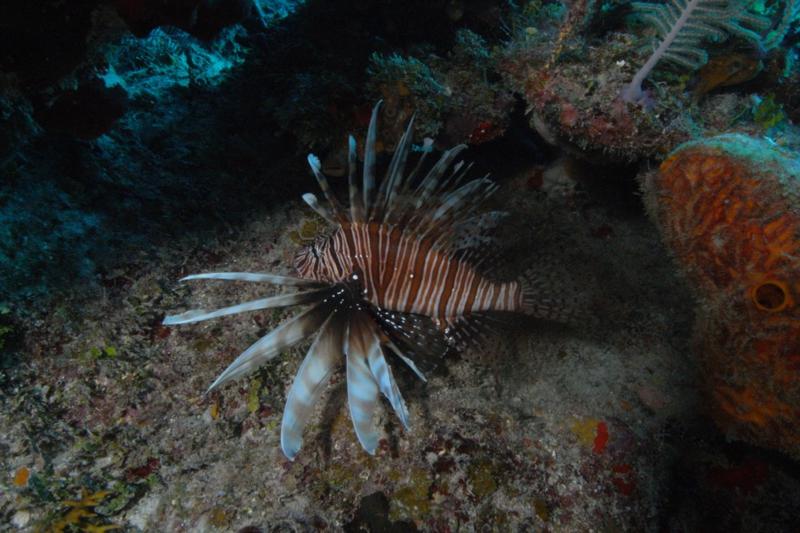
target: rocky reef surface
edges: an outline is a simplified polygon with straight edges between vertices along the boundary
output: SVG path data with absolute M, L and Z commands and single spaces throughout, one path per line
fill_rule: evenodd
M 795 433 L 781 431 L 798 421 L 794 347 L 758 344 L 776 369 L 766 381 L 789 406 L 766 434 L 753 425 L 744 400 L 733 402 L 724 418 L 708 390 L 715 377 L 758 389 L 765 374 L 756 357 L 729 358 L 724 340 L 703 333 L 730 330 L 735 291 L 719 296 L 690 275 L 709 266 L 681 248 L 687 236 L 665 232 L 671 212 L 727 213 L 701 185 L 689 204 L 671 205 L 653 170 L 682 143 L 735 132 L 744 144 L 798 154 L 797 2 L 759 3 L 752 20 L 768 21 L 760 48 L 737 36 L 709 46 L 703 67 L 659 66 L 645 81 L 639 102 L 619 98 L 648 54 L 640 51 L 653 34 L 626 1 L 506 2 L 469 1 L 353 2 L 234 0 L 19 2 L 0 6 L 0 494 L 0 530 L 38 531 L 596 531 L 789 531 L 795 524 L 800 492 Z M 464 141 L 476 173 L 489 171 L 502 188 L 493 203 L 512 214 L 499 230 L 498 275 L 511 278 L 532 266 L 543 271 L 556 291 L 579 292 L 592 302 L 590 317 L 573 327 L 516 319 L 490 341 L 444 358 L 425 385 L 399 366 L 394 370 L 410 411 L 411 431 L 405 432 L 388 408 L 381 413 L 382 438 L 376 456 L 364 454 L 351 430 L 342 375 L 335 376 L 312 420 L 303 449 L 292 463 L 279 452 L 280 419 L 287 392 L 305 347 L 289 350 L 247 378 L 206 396 L 205 389 L 235 356 L 288 316 L 282 311 L 257 312 L 187 327 L 165 328 L 160 321 L 176 310 L 263 297 L 263 287 L 178 284 L 184 274 L 213 270 L 289 272 L 295 250 L 327 229 L 300 201 L 299 194 L 316 188 L 303 157 L 313 149 L 329 176 L 344 175 L 347 132 L 362 139 L 374 100 L 384 99 L 379 150 L 386 160 L 411 114 L 416 113 L 417 143 L 430 136 L 439 150 Z M 753 279 L 771 322 L 795 313 L 796 269 L 786 267 L 779 280 Z M 737 184 L 768 171 L 736 159 Z M 770 209 L 758 204 L 756 225 L 737 244 L 771 225 Z M 706 321 L 709 301 L 726 321 Z M 778 243 L 785 248 L 800 239 L 796 231 Z M 786 180 L 774 186 L 777 206 Z M 332 183 L 342 193 L 346 178 Z

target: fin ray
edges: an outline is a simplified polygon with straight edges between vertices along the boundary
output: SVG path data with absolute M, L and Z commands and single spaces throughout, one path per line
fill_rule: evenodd
M 370 371 L 373 377 L 378 384 L 381 392 L 389 401 L 398 417 L 406 429 L 409 429 L 408 412 L 396 382 L 393 376 L 392 371 L 385 358 L 380 342 L 379 336 L 375 330 L 376 325 L 372 322 L 370 333 L 370 344 L 367 357 Z
M 321 164 L 319 158 L 313 154 L 309 154 L 307 157 L 308 162 L 325 197 L 330 205 L 331 214 L 331 218 L 341 222 L 346 221 L 346 217 L 342 208 L 339 202 L 333 193 L 327 180 L 321 169 Z M 308 202 L 305 195 L 302 198 Z
M 389 339 L 384 340 L 384 345 L 388 347 L 392 351 L 424 382 L 427 382 L 427 379 L 423 373 L 419 369 L 413 360 L 412 360 L 404 354 L 396 344 Z
M 392 344 L 385 343 L 403 358 L 416 374 L 425 380 L 423 372 L 427 374 L 437 367 L 449 348 L 446 337 L 432 319 L 426 316 L 393 312 L 377 308 L 372 314 Z
M 443 174 L 461 152 L 467 148 L 465 144 L 461 144 L 451 148 L 443 153 L 438 161 L 429 172 L 417 188 L 415 194 L 418 198 L 415 207 L 420 209 L 434 192 Z
M 366 138 L 365 149 L 363 173 L 363 202 L 366 220 L 371 220 L 373 215 L 373 197 L 375 193 L 375 171 L 377 156 L 376 151 L 377 129 L 377 121 L 379 112 L 383 101 L 379 100 L 373 108 Z
M 331 310 L 329 305 L 322 303 L 318 303 L 302 313 L 285 322 L 264 336 L 236 358 L 216 379 L 211 385 L 207 392 L 214 390 L 225 383 L 254 371 L 258 366 L 271 359 L 282 350 L 291 346 L 306 338 L 319 328 L 327 317 Z
M 197 322 L 224 316 L 263 309 L 299 305 L 312 302 L 320 299 L 329 292 L 328 288 L 303 292 L 279 295 L 251 301 L 210 311 L 203 309 L 194 309 L 178 314 L 165 317 L 162 323 L 164 325 L 173 325 Z
M 351 418 L 358 440 L 367 453 L 374 455 L 377 447 L 378 435 L 373 419 L 378 399 L 378 387 L 370 371 L 367 360 L 368 354 L 368 326 L 364 321 L 370 318 L 360 312 L 355 312 L 351 317 L 349 330 L 347 334 L 345 345 L 348 403 Z
M 342 332 L 343 322 L 335 312 L 325 320 L 318 335 L 309 349 L 295 377 L 287 397 L 282 419 L 281 432 L 281 448 L 288 459 L 293 460 L 302 445 L 303 433 L 313 409 L 333 371 L 343 358 Z
M 522 292 L 522 312 L 526 315 L 541 319 L 553 321 L 569 325 L 583 325 L 595 323 L 598 318 L 592 294 L 587 288 L 587 282 L 594 286 L 598 285 L 589 272 L 582 272 L 582 279 L 577 277 L 575 271 L 567 271 L 556 266 L 564 264 L 564 259 L 548 254 L 543 254 L 534 265 L 527 269 L 519 281 Z
M 320 287 L 325 284 L 314 280 L 266 273 L 240 272 L 212 272 L 208 273 L 195 274 L 183 277 L 178 281 L 184 281 L 200 279 L 213 279 L 235 281 L 262 282 L 270 283 L 278 285 L 305 287 Z
M 323 218 L 329 223 L 335 225 L 337 221 L 329 210 L 322 205 L 320 203 L 316 196 L 312 193 L 306 193 L 302 195 L 302 198 L 311 209 L 315 211 L 319 215 Z
M 357 162 L 356 141 L 351 134 L 348 139 L 348 177 L 351 220 L 354 222 L 365 222 L 363 202 L 357 180 Z
M 377 218 L 385 222 L 391 209 L 393 199 L 397 196 L 397 191 L 401 185 L 403 180 L 403 175 L 409 151 L 411 139 L 413 135 L 413 128 L 415 117 L 413 114 L 408 123 L 407 127 L 398 144 L 387 171 L 386 176 L 380 188 L 379 195 L 379 207 L 381 212 L 377 213 Z

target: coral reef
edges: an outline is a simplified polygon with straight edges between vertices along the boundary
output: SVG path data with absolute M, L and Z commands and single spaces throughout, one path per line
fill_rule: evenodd
M 412 432 L 389 423 L 388 403 L 380 409 L 381 438 L 374 458 L 362 452 L 344 406 L 345 380 L 335 375 L 307 432 L 307 450 L 291 463 L 279 451 L 280 421 L 288 384 L 301 363 L 303 346 L 268 364 L 250 379 L 205 397 L 201 393 L 222 365 L 239 351 L 242 338 L 253 339 L 286 319 L 286 312 L 269 310 L 184 331 L 161 327 L 164 310 L 202 302 L 258 297 L 264 289 L 213 284 L 193 294 L 173 281 L 185 272 L 237 265 L 244 269 L 283 268 L 296 250 L 292 228 L 310 232 L 299 202 L 271 208 L 268 217 L 256 216 L 237 233 L 186 235 L 118 274 L 103 296 L 85 301 L 65 300 L 18 323 L 25 336 L 15 349 L 26 356 L 1 380 L 0 438 L 0 520 L 43 529 L 72 520 L 71 526 L 120 525 L 134 530 L 181 529 L 216 531 L 345 528 L 361 523 L 427 531 L 486 528 L 575 530 L 602 527 L 639 531 L 653 523 L 673 447 L 662 432 L 694 409 L 694 393 L 679 338 L 668 316 L 689 301 L 676 285 L 664 249 L 651 245 L 656 233 L 642 216 L 633 221 L 590 206 L 596 200 L 583 197 L 575 212 L 564 208 L 561 195 L 526 188 L 527 170 L 510 177 L 499 201 L 514 212 L 506 240 L 515 250 L 511 272 L 521 270 L 530 248 L 555 256 L 553 264 L 585 270 L 579 286 L 590 293 L 598 291 L 596 276 L 604 276 L 613 293 L 629 295 L 612 305 L 613 328 L 568 330 L 539 322 L 506 336 L 503 357 L 485 357 L 481 348 L 444 361 L 423 387 L 412 373 L 399 368 L 396 375 L 408 400 Z M 586 229 L 581 211 L 592 225 L 610 225 L 621 238 L 599 239 Z M 614 265 L 591 259 L 610 249 Z M 15 413 L 26 411 L 24 424 Z
M 222 29 L 243 21 L 253 11 L 257 10 L 266 23 L 291 10 L 294 2 L 285 2 L 281 0 L 258 0 L 253 2 L 237 0 L 112 0 L 111 3 L 135 36 L 145 37 L 154 29 L 161 26 L 178 28 L 204 40 L 212 39 Z M 275 13 L 269 20 L 266 15 Z
M 33 118 L 33 109 L 29 102 L 24 96 L 18 85 L 18 79 L 14 76 L 0 73 L 0 168 L 31 138 L 40 131 L 40 127 Z
M 425 134 L 451 142 L 441 134 L 446 128 L 453 142 L 483 143 L 503 133 L 513 99 L 492 72 L 491 40 L 452 25 L 453 10 L 444 2 L 334 4 L 323 2 L 248 0 L 91 1 L 74 4 L 46 0 L 38 10 L 26 2 L 16 0 L 2 4 L 0 45 L 0 171 L 11 179 L 0 182 L 1 195 L 31 206 L 26 219 L 45 222 L 55 216 L 33 192 L 39 181 L 98 226 L 76 250 L 95 267 L 70 271 L 88 285 L 115 267 L 109 259 L 142 249 L 146 242 L 207 224 L 228 224 L 246 212 L 295 194 L 302 181 L 279 179 L 303 163 L 296 156 L 312 148 L 323 156 L 326 171 L 335 174 L 346 154 L 346 131 L 362 135 L 377 88 L 388 82 L 386 113 L 387 134 L 386 151 L 392 151 L 394 132 L 414 105 Z M 3 283 L 3 298 L 65 290 L 58 272 L 39 281 L 29 278 Z M 417 66 L 442 83 L 442 93 L 420 90 L 424 83 L 408 82 L 417 96 L 392 100 L 392 90 L 402 91 L 402 72 L 418 57 Z M 469 5 L 457 9 L 459 18 L 485 28 L 499 17 L 486 7 Z M 33 235 L 24 240 L 0 240 L 4 251 L 20 246 L 19 257 L 30 257 L 45 244 Z M 21 233 L 15 218 L 6 217 L 7 232 Z M 30 272 L 32 265 L 21 263 L 13 268 Z M 391 67 L 401 57 L 399 70 Z
M 800 165 L 796 158 L 768 141 L 737 135 L 727 135 L 682 145 L 663 162 L 659 172 L 648 175 L 643 185 L 647 204 L 678 263 L 696 287 L 699 301 L 695 331 L 695 346 L 715 419 L 729 435 L 800 457 L 800 382 L 797 378 L 800 367 L 800 217 Z
M 332 0 L 6 0 L 0 5 L 0 530 L 267 531 L 792 531 L 800 499 L 797 471 L 798 318 L 796 173 L 789 158 L 800 146 L 793 123 L 800 119 L 798 0 L 751 2 L 750 13 L 773 24 L 757 41 L 731 34 L 724 42 L 700 41 L 709 63 L 698 69 L 660 61 L 642 83 L 643 99 L 630 104 L 619 97 L 651 55 L 654 27 L 641 23 L 628 0 L 425 0 L 348 2 Z M 346 175 L 348 131 L 361 139 L 376 99 L 385 99 L 377 167 L 381 172 L 410 113 L 421 129 L 409 156 L 462 142 L 470 145 L 468 160 L 502 186 L 493 208 L 511 213 L 493 238 L 499 250 L 485 265 L 507 280 L 537 264 L 553 288 L 585 293 L 597 318 L 570 328 L 535 322 L 518 323 L 483 346 L 444 358 L 423 386 L 407 371 L 395 375 L 408 400 L 414 431 L 402 433 L 383 404 L 376 457 L 363 455 L 342 408 L 346 381 L 334 375 L 307 430 L 308 451 L 291 464 L 279 454 L 280 414 L 302 355 L 292 348 L 235 386 L 203 396 L 200 392 L 246 340 L 254 341 L 288 317 L 279 308 L 180 332 L 161 326 L 165 311 L 190 305 L 190 293 L 173 282 L 189 272 L 230 268 L 287 273 L 296 249 L 327 231 L 324 219 L 303 214 L 296 197 L 314 187 L 303 158 L 318 152 L 327 175 Z M 255 288 L 209 284 L 191 296 L 199 304 L 270 297 Z M 647 183 L 645 197 L 668 246 L 645 215 L 634 177 L 689 140 Z M 330 179 L 334 194 L 344 193 L 344 180 Z
M 417 124 L 415 140 L 420 142 L 426 137 L 433 138 L 440 148 L 462 143 L 477 145 L 496 139 L 504 134 L 515 102 L 511 91 L 504 85 L 495 70 L 499 49 L 490 47 L 484 38 L 472 31 L 462 28 L 455 32 L 453 46 L 444 53 L 436 53 L 428 47 L 421 47 L 416 55 L 402 56 L 396 53 L 386 54 L 372 53 L 367 70 L 366 93 L 384 101 L 382 120 L 387 126 L 380 134 L 377 147 L 378 152 L 393 152 L 407 122 L 413 113 Z M 342 142 L 324 162 L 331 166 L 331 160 L 338 161 L 339 171 L 329 168 L 333 175 L 342 174 L 347 146 Z M 363 130 L 369 115 L 368 107 L 362 106 L 356 112 L 355 126 Z
M 659 39 L 658 44 L 653 46 L 654 50 L 623 91 L 620 97 L 627 102 L 644 102 L 646 98 L 641 84 L 662 58 L 689 69 L 697 69 L 708 62 L 708 52 L 702 48 L 702 41 L 722 41 L 733 35 L 747 39 L 757 47 L 761 45 L 763 39 L 762 35 L 771 25 L 771 20 L 767 17 L 750 12 L 750 2 L 743 0 L 670 0 L 669 3 L 636 2 L 632 4 L 640 16 L 656 29 Z
M 101 77 L 107 87 L 121 87 L 130 98 L 147 98 L 159 102 L 171 90 L 177 87 L 214 87 L 224 82 L 230 70 L 243 64 L 248 50 L 240 44 L 245 40 L 246 32 L 240 25 L 221 30 L 219 37 L 207 44 L 178 29 L 170 28 L 156 28 L 143 38 L 137 38 L 131 35 L 125 36 L 114 46 L 109 48 L 104 61 L 107 66 Z
M 750 90 L 787 83 L 791 69 L 776 74 L 773 68 L 758 79 L 763 64 L 773 65 L 792 61 L 791 47 L 760 46 L 762 40 L 779 38 L 773 33 L 763 36 L 768 22 L 781 17 L 745 12 L 741 2 L 730 2 L 741 14 L 717 24 L 733 34 L 748 37 L 702 51 L 696 46 L 703 32 L 722 38 L 726 34 L 715 28 L 689 22 L 685 29 L 675 32 L 693 43 L 690 47 L 676 46 L 677 55 L 664 50 L 650 55 L 650 61 L 639 52 L 651 38 L 628 17 L 620 16 L 609 22 L 615 9 L 600 9 L 591 2 L 573 2 L 563 13 L 538 10 L 521 17 L 497 67 L 511 87 L 524 96 L 531 114 L 531 124 L 550 143 L 587 159 L 600 157 L 609 162 L 632 163 L 646 158 L 660 159 L 681 143 L 697 138 L 732 132 L 754 133 L 758 128 L 748 110 L 751 106 L 748 91 L 735 91 L 744 84 Z M 640 88 L 641 79 L 661 56 L 682 62 L 678 68 L 659 70 L 645 93 Z M 709 57 L 712 67 L 694 73 L 685 67 L 699 68 Z M 639 4 L 647 14 L 653 5 Z M 658 29 L 664 34 L 669 33 L 663 24 Z M 756 34 L 751 28 L 761 28 L 762 34 Z M 647 69 L 636 69 L 635 65 L 647 65 Z M 727 93 L 721 98 L 720 89 Z

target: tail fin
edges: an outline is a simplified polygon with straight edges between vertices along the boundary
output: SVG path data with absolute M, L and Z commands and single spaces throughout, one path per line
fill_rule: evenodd
M 594 319 L 590 309 L 588 295 L 581 292 L 577 284 L 569 280 L 569 276 L 565 275 L 561 269 L 551 269 L 543 270 L 540 266 L 529 269 L 519 281 L 522 295 L 522 312 L 533 317 L 571 325 L 583 324 Z

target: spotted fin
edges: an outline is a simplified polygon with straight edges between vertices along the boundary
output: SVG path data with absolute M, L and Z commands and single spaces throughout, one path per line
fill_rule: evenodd
M 509 216 L 507 212 L 497 211 L 490 211 L 482 214 L 470 217 L 454 225 L 450 234 L 443 237 L 448 240 L 446 247 L 454 252 L 460 251 L 471 250 L 492 249 L 497 246 L 497 239 L 487 234 L 492 231 L 504 220 Z
M 491 313 L 474 313 L 469 315 L 454 317 L 447 319 L 447 324 L 446 335 L 450 343 L 459 351 L 463 351 L 468 348 L 480 347 L 485 348 L 493 344 L 493 339 L 499 338 L 499 333 L 498 326 L 502 323 L 502 319 L 499 314 Z
M 381 309 L 375 309 L 372 314 L 388 338 L 385 344 L 401 357 L 406 364 L 419 376 L 425 381 L 425 375 L 433 371 L 440 363 L 449 348 L 448 342 L 440 327 L 429 317 L 420 315 L 400 313 Z
M 281 448 L 288 459 L 293 460 L 302 445 L 302 436 L 313 408 L 333 371 L 343 358 L 343 329 L 347 323 L 335 312 L 326 320 L 301 365 L 287 396 L 281 427 Z
M 593 314 L 588 295 L 580 289 L 582 285 L 560 267 L 561 261 L 546 257 L 542 257 L 535 266 L 527 270 L 519 281 L 523 295 L 522 312 L 533 317 L 566 324 L 582 324 L 594 322 L 596 318 Z

